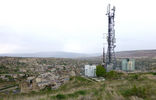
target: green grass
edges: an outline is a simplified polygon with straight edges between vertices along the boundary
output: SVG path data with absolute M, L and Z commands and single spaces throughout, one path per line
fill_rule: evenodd
M 55 96 L 53 96 L 49 97 L 53 100 L 54 99 L 62 100 L 61 99 L 73 98 L 76 98 L 80 96 L 81 95 L 86 95 L 87 93 L 87 91 L 85 90 L 78 90 L 80 91 L 76 91 L 72 93 L 64 94 L 58 94 Z
M 85 95 L 86 93 L 86 91 L 85 90 L 81 90 L 74 93 L 80 95 Z
M 156 75 L 156 72 L 149 72 L 148 74 Z
M 88 93 L 84 90 L 78 90 L 80 91 L 75 91 L 77 92 L 67 94 L 67 97 L 70 98 L 75 98 L 79 96 L 80 95 L 86 95 Z
M 148 77 L 144 78 L 145 74 L 127 74 L 124 79 L 112 79 L 110 80 L 106 79 L 106 81 L 100 82 L 96 82 L 86 78 L 78 76 L 70 78 L 69 82 L 63 85 L 59 88 L 55 90 L 52 90 L 48 87 L 45 89 L 39 92 L 34 92 L 22 95 L 21 94 L 18 96 L 16 97 L 25 98 L 24 100 L 29 100 L 29 99 L 34 97 L 35 98 L 33 100 L 74 100 L 90 100 L 92 97 L 92 100 L 103 100 L 101 99 L 110 100 L 133 100 L 132 97 L 133 96 L 144 99 L 149 100 L 156 100 L 156 80 L 148 79 Z M 37 99 L 35 97 L 37 97 L 41 99 Z M 22 99 L 18 99 L 16 100 L 20 100 Z M 8 99 L 11 100 L 13 99 Z
M 43 98 L 40 98 L 42 99 L 38 99 L 41 100 L 47 100 Z
M 65 95 L 61 94 L 57 94 L 56 97 L 58 99 L 65 99 L 67 97 Z
M 130 80 L 138 80 L 139 79 L 139 75 L 137 74 L 130 74 L 128 78 Z
M 144 99 L 148 97 L 150 94 L 149 93 L 149 89 L 145 87 L 141 86 L 140 87 L 136 87 L 136 86 L 135 84 L 132 88 L 124 89 L 121 91 L 121 94 L 126 97 L 132 96 L 136 96 L 141 98 L 145 98 Z

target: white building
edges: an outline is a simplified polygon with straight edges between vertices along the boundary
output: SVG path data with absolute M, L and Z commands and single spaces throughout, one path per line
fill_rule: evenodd
M 85 76 L 91 77 L 95 77 L 96 75 L 96 65 L 85 65 Z

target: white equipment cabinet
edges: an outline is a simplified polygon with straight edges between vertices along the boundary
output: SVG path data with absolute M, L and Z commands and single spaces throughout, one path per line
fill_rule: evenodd
M 85 65 L 85 76 L 90 77 L 96 77 L 96 65 Z

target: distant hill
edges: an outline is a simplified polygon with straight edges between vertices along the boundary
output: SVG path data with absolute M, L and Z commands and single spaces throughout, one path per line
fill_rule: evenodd
M 40 52 L 38 53 L 25 53 L 21 54 L 23 53 L 17 54 L 19 53 L 15 54 L 0 54 L 0 56 L 17 57 L 48 57 L 63 58 L 76 58 L 87 57 L 91 57 L 100 56 L 100 54 L 87 54 L 79 53 L 65 52 Z
M 124 51 L 116 52 L 117 59 L 118 58 L 156 58 L 156 50 L 134 50 L 132 51 Z
M 31 53 L 15 54 L 0 54 L 0 56 L 4 56 L 15 57 L 48 57 L 63 58 L 93 58 L 91 57 L 95 58 L 102 57 L 101 54 L 102 56 L 102 52 L 100 55 L 100 53 L 90 54 L 77 53 L 67 52 L 39 52 L 37 53 Z M 116 52 L 116 57 L 119 58 L 156 58 L 156 50 L 134 50 L 132 51 L 124 51 Z

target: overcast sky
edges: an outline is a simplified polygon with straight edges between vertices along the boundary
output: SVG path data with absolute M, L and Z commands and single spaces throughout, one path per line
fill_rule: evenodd
M 102 52 L 102 41 L 103 33 L 107 33 L 107 18 L 106 14 L 108 2 L 116 6 L 115 26 L 116 34 L 116 51 L 130 50 L 149 49 L 156 49 L 156 5 L 156 0 L 0 0 L 0 53 L 30 53 L 34 52 L 55 51 L 62 51 L 84 53 L 97 53 Z

